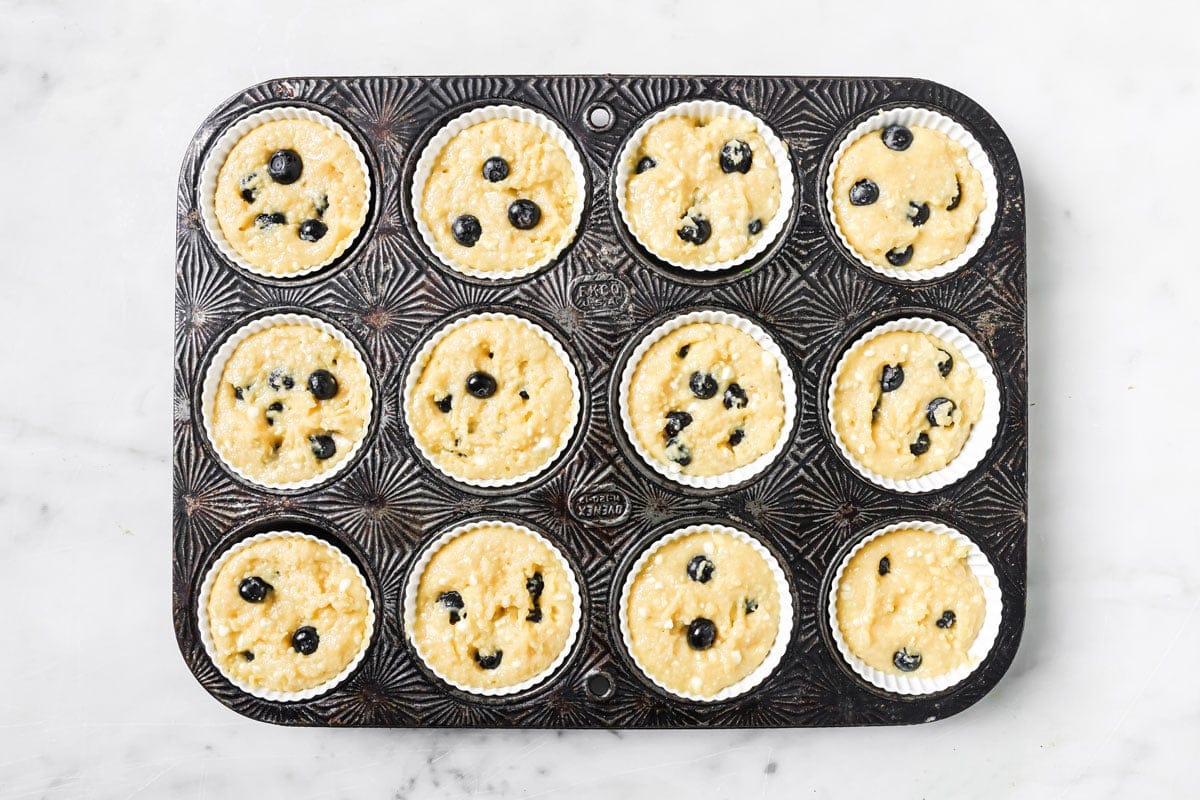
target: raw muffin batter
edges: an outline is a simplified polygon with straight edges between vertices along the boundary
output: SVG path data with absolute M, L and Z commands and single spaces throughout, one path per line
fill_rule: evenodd
M 347 140 L 317 121 L 286 119 L 267 122 L 244 135 L 233 147 L 217 174 L 215 214 L 224 238 L 244 260 L 272 275 L 286 275 L 329 261 L 346 249 L 365 222 L 368 202 L 365 178 L 358 159 Z
M 228 558 L 216 576 L 206 605 L 216 665 L 233 680 L 265 690 L 295 692 L 319 686 L 339 675 L 364 649 L 370 633 L 367 626 L 369 604 L 366 585 L 347 558 L 331 545 L 299 537 L 278 537 L 256 541 Z
M 458 264 L 483 272 L 521 270 L 555 256 L 569 241 L 574 208 L 583 199 L 577 196 L 575 177 L 565 151 L 549 134 L 532 124 L 505 117 L 477 123 L 457 133 L 438 154 L 422 193 L 421 214 L 442 253 Z
M 567 643 L 575 612 L 573 595 L 561 559 L 544 543 L 523 529 L 506 526 L 487 525 L 462 533 L 436 551 L 421 577 L 417 593 L 415 615 L 409 635 L 426 663 L 444 677 L 467 687 L 488 688 L 512 686 L 533 678 L 551 666 Z
M 765 559 L 750 544 L 725 532 L 709 531 L 690 534 L 665 544 L 650 557 L 633 580 L 626 607 L 632 653 L 646 673 L 673 691 L 709 697 L 745 678 L 763 662 L 775 640 L 779 626 L 780 604 L 776 582 Z
M 578 413 L 578 400 L 566 365 L 546 340 L 527 323 L 512 317 L 472 319 L 443 337 L 433 349 L 408 396 L 406 406 L 410 430 L 431 460 L 454 477 L 477 480 L 511 478 L 539 470 L 555 455 L 572 430 Z
M 837 589 L 837 616 L 839 629 L 851 651 L 871 667 L 890 674 L 929 678 L 944 675 L 969 662 L 968 653 L 983 624 L 985 604 L 982 588 L 967 564 L 968 547 L 945 535 L 922 530 L 906 529 L 893 531 L 867 543 L 848 563 Z
M 638 443 L 652 457 L 675 471 L 698 476 L 719 475 L 752 462 L 772 449 L 782 431 L 785 409 L 778 361 L 750 336 L 727 324 L 691 323 L 666 334 L 649 348 L 634 371 L 629 389 L 628 411 Z
M 650 128 L 626 168 L 630 170 L 626 191 L 626 217 L 633 232 L 653 254 L 687 266 L 732 261 L 750 249 L 779 209 L 781 190 L 775 161 L 752 121 L 718 116 L 707 120 L 678 116 L 664 118 Z
M 849 146 L 837 163 L 833 189 L 833 209 L 842 232 L 851 246 L 869 262 L 881 267 L 920 270 L 937 266 L 963 253 L 985 205 L 981 175 L 969 161 L 965 148 L 938 130 L 895 125 L 867 133 Z
M 330 469 L 349 454 L 353 445 L 364 436 L 370 415 L 369 380 L 359 357 L 335 337 L 311 325 L 277 325 L 250 335 L 237 346 L 223 369 L 212 411 L 211 423 L 216 448 L 223 459 L 251 479 L 270 484 L 283 484 L 309 479 Z
M 833 413 L 836 432 L 850 454 L 863 466 L 881 476 L 901 480 L 919 477 L 942 469 L 960 453 L 982 412 L 984 397 L 983 383 L 955 346 L 929 334 L 910 331 L 892 331 L 864 342 L 851 351 L 839 374 L 834 391 Z

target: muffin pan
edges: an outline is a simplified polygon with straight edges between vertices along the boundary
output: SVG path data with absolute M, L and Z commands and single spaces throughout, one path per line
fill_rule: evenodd
M 1026 285 L 1024 201 L 1019 164 L 1005 135 L 983 108 L 951 88 L 914 79 L 640 76 L 477 76 L 280 79 L 250 87 L 219 107 L 203 122 L 184 156 L 177 196 L 173 479 L 173 608 L 178 644 L 193 675 L 219 701 L 251 718 L 282 724 L 322 726 L 636 728 L 839 726 L 917 723 L 946 717 L 971 706 L 998 682 L 1014 658 L 1024 621 L 1026 560 Z M 760 473 L 721 489 L 687 486 L 655 472 L 635 451 L 620 423 L 618 389 L 623 367 L 646 333 L 676 316 L 707 311 L 732 313 L 761 327 L 787 358 L 796 390 L 795 418 L 780 453 Z M 419 658 L 404 631 L 404 591 L 417 560 L 431 542 L 458 526 L 485 518 L 524 525 L 555 543 L 578 576 L 580 629 L 565 657 L 548 678 L 525 690 L 496 697 L 464 692 L 439 679 Z M 403 386 L 410 364 L 433 333 L 458 317 L 486 313 L 514 313 L 539 325 L 560 343 L 581 381 L 580 412 L 570 441 L 545 470 L 514 486 L 471 486 L 449 479 L 420 456 L 404 419 Z M 496 280 L 455 272 L 430 251 L 414 220 L 412 185 L 419 155 L 443 126 L 471 110 L 500 104 L 530 108 L 561 126 L 581 154 L 587 189 L 581 221 L 570 244 L 550 263 L 527 275 Z M 636 667 L 622 642 L 618 606 L 626 575 L 649 546 L 675 529 L 708 523 L 749 532 L 778 560 L 791 592 L 785 648 L 777 666 L 755 687 L 722 701 L 687 700 L 660 689 Z M 627 230 L 615 203 L 619 155 L 634 132 L 657 112 L 689 100 L 729 103 L 762 119 L 786 146 L 795 191 L 780 233 L 759 253 L 736 267 L 708 272 L 681 269 L 651 257 Z M 286 702 L 253 696 L 225 679 L 206 654 L 196 614 L 204 576 L 229 547 L 268 530 L 309 533 L 337 545 L 364 573 L 375 608 L 374 634 L 362 660 L 344 680 L 318 696 Z M 251 320 L 274 314 L 305 314 L 335 327 L 362 352 L 373 387 L 372 417 L 362 446 L 334 475 L 299 489 L 273 489 L 249 483 L 223 464 L 204 433 L 204 376 L 228 337 Z M 832 373 L 848 346 L 879 324 L 914 317 L 944 322 L 967 336 L 993 368 L 1000 398 L 998 427 L 979 463 L 948 485 L 917 492 L 892 491 L 863 477 L 839 450 L 825 413 Z M 886 525 L 909 519 L 950 526 L 974 543 L 994 568 L 1002 605 L 998 633 L 983 662 L 951 687 L 918 696 L 890 692 L 862 678 L 838 651 L 827 609 L 835 573 L 853 548 Z M 824 197 L 835 151 L 857 125 L 890 108 L 927 108 L 955 121 L 978 142 L 996 178 L 995 220 L 977 251 L 952 273 L 913 280 L 886 276 L 865 266 L 839 241 Z M 266 277 L 234 265 L 205 227 L 201 194 L 201 166 L 223 134 L 250 114 L 277 108 L 310 109 L 338 122 L 360 146 L 368 168 L 372 196 L 366 224 L 351 246 L 331 264 L 296 277 Z

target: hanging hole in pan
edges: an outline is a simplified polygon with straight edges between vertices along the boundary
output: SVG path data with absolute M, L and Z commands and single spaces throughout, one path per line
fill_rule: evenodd
M 606 671 L 596 671 L 588 675 L 585 680 L 585 690 L 590 698 L 600 700 L 605 700 L 612 696 L 615 688 L 615 684 L 611 676 Z
M 603 103 L 596 103 L 589 107 L 586 113 L 585 118 L 586 124 L 592 129 L 596 131 L 604 131 L 610 128 L 615 121 L 615 115 L 611 108 L 607 105 Z

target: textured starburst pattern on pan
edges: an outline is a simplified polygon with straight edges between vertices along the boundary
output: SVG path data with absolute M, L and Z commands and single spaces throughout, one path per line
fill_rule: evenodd
M 371 452 L 354 471 L 335 483 L 325 494 L 321 501 L 322 510 L 332 522 L 354 533 L 356 539 L 372 552 L 382 554 L 392 547 L 405 544 L 412 545 L 420 538 L 421 532 L 413 520 L 411 487 L 416 482 L 418 470 L 414 464 L 402 460 L 384 458 Z
M 421 273 L 415 269 L 404 268 L 393 263 L 368 258 L 332 281 L 324 304 L 334 318 L 366 344 L 372 363 L 384 369 L 399 363 L 424 331 L 424 327 L 413 319 L 412 308 L 422 282 Z
M 421 102 L 423 87 L 420 81 L 408 79 L 391 79 L 369 78 L 349 84 L 338 84 L 337 91 L 347 118 L 376 150 L 397 166 L 402 162 L 423 125 L 424 109 Z
M 377 726 L 396 725 L 398 720 L 405 726 L 417 725 L 420 721 L 419 709 L 409 705 L 405 693 L 412 690 L 413 684 L 423 681 L 402 652 L 382 647 L 375 647 L 355 672 L 320 703 L 330 724 L 342 726 L 357 725 Z

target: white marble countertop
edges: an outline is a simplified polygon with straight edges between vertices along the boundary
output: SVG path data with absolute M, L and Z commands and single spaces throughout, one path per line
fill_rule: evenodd
M 1049 2 L 1011 3 L 989 14 L 960 3 L 781 3 L 770 25 L 752 4 L 659 1 L 651 3 L 338 2 L 149 4 L 0 1 L 0 204 L 3 397 L 0 418 L 0 797 L 320 797 L 613 796 L 1193 797 L 1200 732 L 1200 684 L 1190 674 L 1200 657 L 1200 523 L 1195 511 L 1200 373 L 1191 343 L 1200 338 L 1200 259 L 1190 193 L 1200 184 L 1197 16 L 1181 17 L 1166 0 L 1090 7 Z M 297 74 L 491 73 L 504 71 L 914 75 L 946 82 L 979 100 L 1004 125 L 1022 161 L 1028 204 L 1031 435 L 1028 623 L 1015 665 L 993 693 L 962 715 L 929 725 L 889 729 L 650 732 L 490 732 L 284 729 L 245 720 L 212 700 L 190 675 L 176 650 L 169 607 L 174 201 L 179 160 L 196 125 L 223 98 L 260 79 Z

